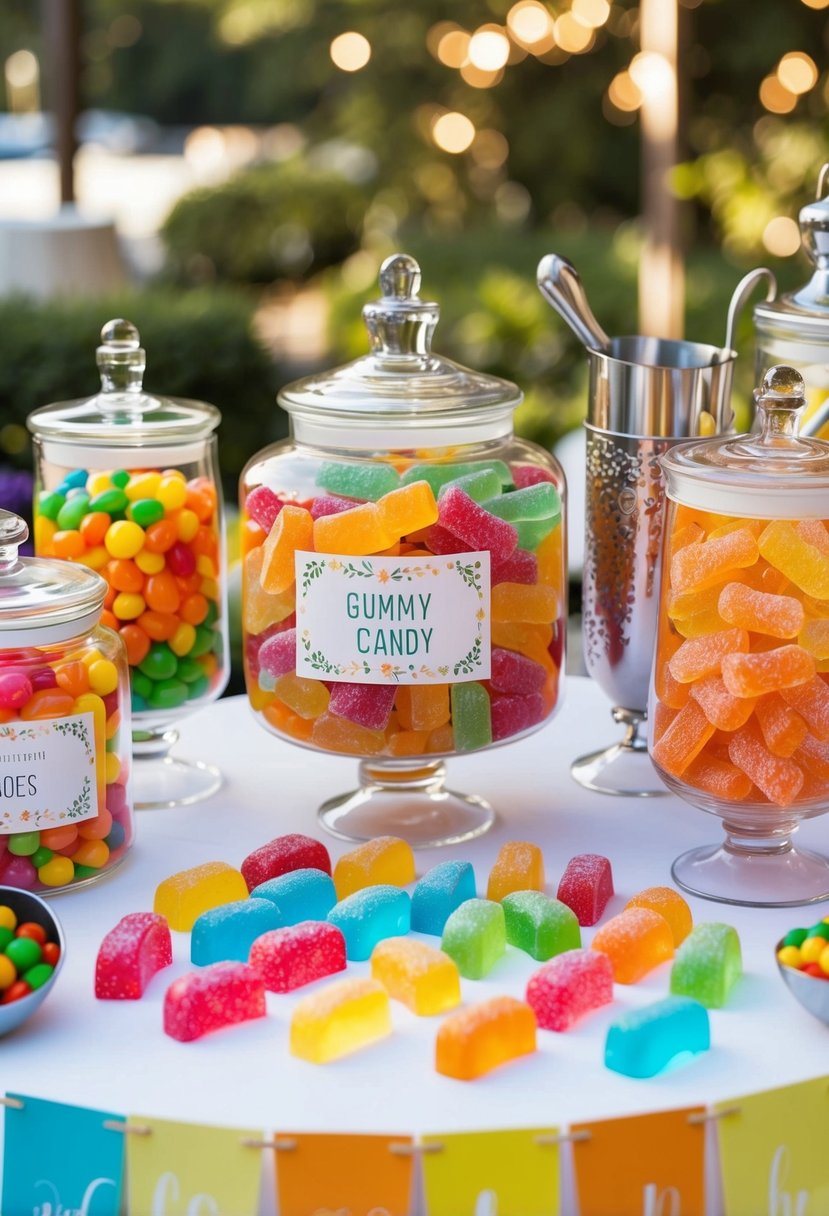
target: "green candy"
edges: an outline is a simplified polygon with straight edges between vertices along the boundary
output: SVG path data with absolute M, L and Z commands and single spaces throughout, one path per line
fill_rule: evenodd
M 208 676 L 202 675 L 199 679 L 189 684 L 188 689 L 188 700 L 195 700 L 205 695 L 209 691 L 210 683 Z
M 117 752 L 119 743 L 119 732 L 116 732 L 111 738 L 106 740 L 105 748 L 106 752 Z
M 810 934 L 810 931 L 804 928 L 794 928 L 787 933 L 783 940 L 783 946 L 794 946 L 799 948 Z
M 60 530 L 76 530 L 89 510 L 89 495 L 82 493 L 67 499 L 57 514 L 56 521 Z
M 30 938 L 22 937 L 16 937 L 6 947 L 4 952 L 16 968 L 20 975 L 41 961 L 42 955 L 42 949 L 39 943 Z
M 104 512 L 113 516 L 126 511 L 129 501 L 122 489 L 114 488 L 102 492 L 90 500 L 88 508 L 90 512 Z
M 819 937 L 829 941 L 829 924 L 824 922 L 820 922 L 806 930 L 808 938 Z
M 501 486 L 509 486 L 512 482 L 511 472 L 505 462 L 498 460 L 484 461 L 412 466 L 401 477 L 400 484 L 404 486 L 423 480 L 429 484 L 436 496 L 445 485 L 462 477 L 489 470 L 497 474 Z
M 345 463 L 339 462 L 322 462 L 316 480 L 317 484 L 333 494 L 357 499 L 374 501 L 399 487 L 400 481 L 398 473 L 389 465 L 375 462 Z
M 53 491 L 42 491 L 38 498 L 38 513 L 56 522 L 60 511 L 64 505 L 65 499 L 63 495 Z
M 169 680 L 176 674 L 177 664 L 177 657 L 166 643 L 154 643 L 146 656 L 139 666 L 139 670 L 153 682 Z M 152 697 L 152 688 L 148 696 Z
M 492 735 L 490 703 L 486 689 L 476 682 L 451 685 L 450 696 L 455 748 L 460 751 L 472 750 L 486 746 L 492 742 Z
M 152 680 L 138 669 L 133 669 L 131 675 L 132 691 L 144 700 L 147 700 L 152 690 L 153 684 Z
M 188 657 L 179 658 L 176 674 L 176 678 L 187 684 L 193 683 L 204 676 L 204 669 L 197 661 Z
M 112 474 L 110 479 L 113 485 L 120 489 L 124 489 L 130 481 L 130 473 L 125 470 L 118 470 Z
M 13 854 L 19 856 L 31 856 L 38 850 L 40 843 L 40 833 L 38 831 L 16 833 L 10 836 L 8 842 L 8 851 Z
M 127 517 L 144 529 L 164 518 L 165 509 L 162 503 L 155 499 L 147 498 L 134 501 L 127 511 Z
M 446 922 L 441 942 L 441 950 L 454 960 L 461 975 L 469 979 L 480 979 L 486 975 L 505 952 L 506 946 L 505 915 L 501 904 L 478 898 L 465 901 L 451 914 Z
M 208 600 L 208 610 L 205 619 L 202 624 L 208 627 L 212 625 L 218 620 L 219 614 L 219 608 L 217 603 L 212 600 Z
M 536 960 L 545 961 L 565 951 L 581 948 L 581 936 L 578 920 L 575 914 L 568 906 L 537 891 L 527 891 L 510 893 L 501 902 L 505 918 L 507 942 L 524 951 Z
M 0 928 L 0 953 L 5 952 L 6 946 L 15 938 L 14 931 L 4 926 Z
M 160 680 L 155 684 L 149 696 L 149 704 L 151 708 L 156 709 L 167 710 L 176 708 L 187 700 L 189 691 L 188 686 L 178 679 L 171 678 Z
M 74 872 L 74 879 L 77 881 L 95 876 L 100 874 L 100 870 L 92 867 L 76 864 Z
M 509 492 L 483 504 L 487 510 L 504 520 L 512 523 L 530 520 L 540 521 L 561 515 L 561 498 L 555 486 L 548 482 L 542 482 L 531 486 Z
M 462 490 L 475 502 L 481 504 L 493 497 L 499 497 L 501 493 L 501 480 L 496 470 L 487 467 L 474 472 L 465 474 L 446 483 L 441 487 L 438 497 L 442 496 L 445 491 L 451 488 L 456 488 Z
M 46 847 L 39 847 L 31 856 L 32 864 L 38 869 L 52 859 L 54 855 L 53 851 Z
M 518 534 L 518 547 L 530 551 L 536 549 L 543 539 L 554 530 L 560 523 L 560 516 L 554 516 L 546 520 L 536 521 L 520 521 L 513 524 Z
M 670 980 L 671 995 L 692 997 L 707 1008 L 719 1008 L 724 1005 L 732 988 L 742 974 L 741 950 L 738 934 L 734 928 L 725 924 L 708 922 L 698 925 L 677 949 Z
M 196 626 L 196 638 L 189 652 L 187 657 L 193 659 L 204 656 L 213 650 L 215 634 L 212 629 L 204 625 Z
M 30 968 L 20 977 L 34 990 L 38 989 L 48 982 L 54 971 L 54 967 L 50 964 L 41 962 Z

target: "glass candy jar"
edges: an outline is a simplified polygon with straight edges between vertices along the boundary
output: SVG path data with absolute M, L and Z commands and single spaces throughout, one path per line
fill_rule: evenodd
M 162 807 L 191 803 L 214 792 L 222 782 L 218 769 L 203 762 L 185 760 L 168 755 L 177 738 L 174 722 L 221 696 L 229 674 L 222 502 L 215 431 L 220 421 L 219 411 L 203 402 L 151 396 L 142 387 L 146 359 L 137 330 L 126 320 L 114 320 L 105 325 L 97 355 L 102 390 L 93 398 L 47 405 L 33 412 L 27 421 L 34 438 L 37 477 L 34 526 L 36 554 L 80 563 L 100 573 L 108 583 L 102 622 L 118 632 L 126 648 L 131 676 L 136 807 Z
M 258 453 L 243 470 L 240 493 L 243 522 L 243 617 L 246 684 L 251 706 L 263 726 L 286 739 L 326 753 L 361 757 L 359 791 L 324 803 L 319 816 L 330 831 L 347 839 L 365 839 L 388 831 L 424 846 L 468 839 L 489 828 L 494 812 L 479 798 L 446 791 L 443 758 L 515 739 L 546 723 L 559 704 L 566 612 L 562 471 L 549 453 L 513 436 L 513 413 L 522 396 L 514 384 L 471 371 L 430 352 L 439 306 L 419 299 L 420 269 L 412 258 L 399 254 L 386 260 L 380 274 L 382 298 L 364 307 L 371 353 L 335 371 L 286 386 L 278 400 L 291 417 L 292 438 Z
M 806 407 L 803 378 L 791 367 L 774 367 L 767 372 L 756 398 L 760 433 L 682 444 L 662 457 L 669 503 L 649 725 L 651 758 L 668 787 L 688 802 L 722 818 L 726 834 L 724 845 L 694 849 L 675 860 L 672 872 L 677 882 L 691 893 L 728 902 L 762 906 L 806 903 L 829 898 L 829 859 L 793 847 L 792 836 L 801 821 L 829 809 L 829 443 L 798 436 L 798 414 Z
M 19 558 L 17 551 L 29 534 L 23 519 L 0 509 L 0 884 L 43 893 L 84 885 L 116 869 L 134 839 L 130 785 L 130 705 L 128 672 L 124 647 L 115 633 L 100 624 L 107 585 L 101 577 L 84 567 L 35 558 Z

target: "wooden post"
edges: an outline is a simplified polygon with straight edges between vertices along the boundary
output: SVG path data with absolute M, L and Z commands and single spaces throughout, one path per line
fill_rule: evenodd
M 79 49 L 80 27 L 80 0 L 43 0 L 46 69 L 44 75 L 47 88 L 47 104 L 53 115 L 56 148 L 60 175 L 60 195 L 62 204 L 71 204 L 75 202 L 74 179 L 74 159 L 77 148 L 75 129 L 79 108 L 79 82 L 80 70 Z

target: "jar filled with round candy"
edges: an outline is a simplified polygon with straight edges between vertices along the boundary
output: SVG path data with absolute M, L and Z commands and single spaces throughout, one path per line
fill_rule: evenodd
M 34 532 L 36 554 L 75 562 L 100 573 L 108 583 L 102 620 L 123 640 L 130 668 L 135 752 L 135 800 L 138 807 L 172 806 L 192 802 L 215 791 L 221 780 L 217 769 L 200 761 L 181 760 L 168 754 L 177 737 L 174 722 L 220 696 L 229 676 L 226 600 L 226 575 L 216 437 L 220 416 L 216 408 L 203 402 L 153 396 L 142 388 L 146 359 L 137 330 L 126 320 L 114 320 L 105 325 L 97 355 L 102 390 L 92 398 L 47 405 L 33 412 L 27 421 L 34 438 L 36 477 Z
M 673 864 L 674 879 L 689 892 L 729 902 L 760 905 L 805 903 L 829 898 L 829 859 L 793 846 L 792 837 L 801 821 L 829 810 L 829 443 L 798 435 L 799 417 L 806 405 L 804 380 L 794 368 L 771 367 L 755 395 L 759 433 L 681 444 L 662 457 L 669 503 L 654 672 L 649 711 L 649 747 L 652 760 L 667 786 L 687 801 L 722 818 L 726 834 L 724 845 L 692 849 Z
M 361 788 L 322 806 L 321 821 L 337 835 L 364 840 L 387 830 L 421 845 L 468 839 L 489 827 L 494 813 L 480 798 L 447 791 L 443 758 L 515 740 L 548 722 L 559 704 L 564 653 L 566 593 L 562 470 L 549 453 L 513 434 L 513 413 L 523 397 L 514 384 L 458 366 L 430 350 L 439 306 L 419 298 L 420 270 L 413 258 L 399 254 L 386 260 L 380 274 L 382 298 L 363 308 L 371 353 L 335 371 L 288 385 L 278 400 L 291 417 L 292 438 L 256 454 L 243 471 L 240 488 L 243 529 L 243 622 L 246 685 L 251 706 L 262 725 L 284 738 L 319 752 L 360 757 Z
M 0 509 L 0 885 L 44 893 L 85 885 L 118 867 L 133 839 L 131 781 L 129 676 L 124 646 L 116 633 L 100 624 L 108 584 L 89 568 L 52 560 L 18 557 L 18 548 L 29 535 L 23 519 Z

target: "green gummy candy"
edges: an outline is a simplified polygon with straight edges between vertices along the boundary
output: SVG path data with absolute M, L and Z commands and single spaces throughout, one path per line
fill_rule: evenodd
M 144 674 L 139 669 L 132 669 L 131 676 L 132 691 L 145 701 L 148 699 L 153 687 L 153 682 L 150 677 Z
M 60 530 L 76 530 L 89 510 L 89 496 L 85 494 L 80 494 L 68 499 L 60 509 L 56 518 L 57 523 Z
M 36 990 L 46 984 L 51 977 L 54 971 L 54 967 L 47 963 L 39 963 L 24 972 L 21 978 L 29 985 L 32 990 Z
M 215 600 L 210 600 L 208 603 L 208 610 L 203 625 L 209 627 L 217 621 L 219 616 L 219 607 Z
M 39 831 L 29 831 L 16 833 L 10 836 L 8 842 L 8 851 L 17 856 L 31 856 L 38 850 L 40 843 L 40 835 Z
M 139 670 L 153 682 L 171 679 L 176 673 L 177 665 L 177 657 L 166 643 L 154 643 L 146 656 L 139 666 Z M 148 695 L 148 697 L 152 697 L 152 686 Z
M 150 708 L 164 710 L 177 708 L 187 700 L 189 692 L 188 686 L 177 678 L 162 679 L 155 683 L 148 699 Z
M 400 486 L 399 474 L 389 465 L 377 462 L 355 464 L 339 462 L 324 462 L 321 466 L 316 479 L 316 483 L 331 493 L 353 498 L 375 501 Z
M 199 679 L 192 682 L 188 685 L 188 700 L 195 700 L 203 696 L 209 691 L 210 685 L 209 678 L 205 675 L 201 675 Z
M 711 922 L 698 925 L 677 949 L 671 973 L 670 990 L 673 995 L 692 997 L 707 1008 L 719 1008 L 724 1005 L 732 988 L 742 974 L 742 964 L 740 942 L 736 930 L 729 925 Z
M 23 973 L 40 962 L 42 957 L 42 949 L 39 943 L 30 938 L 22 937 L 17 937 L 6 946 L 5 953 L 19 973 Z
M 474 501 L 480 504 L 491 498 L 501 496 L 501 481 L 497 472 L 490 468 L 485 468 L 478 471 L 465 474 L 446 483 L 440 489 L 439 496 L 452 486 L 462 490 Z
M 188 653 L 189 658 L 194 659 L 205 655 L 211 652 L 214 646 L 216 634 L 212 629 L 204 625 L 200 625 L 196 627 L 196 638 Z
M 799 948 L 809 935 L 809 930 L 802 928 L 796 928 L 789 931 L 784 937 L 783 942 L 783 946 L 795 946 Z
M 135 500 L 130 506 L 127 512 L 129 518 L 143 528 L 148 527 L 164 518 L 165 514 L 165 507 L 159 500 L 150 498 Z
M 193 683 L 204 676 L 204 669 L 197 661 L 189 657 L 179 658 L 176 674 L 176 678 L 187 684 Z
M 97 869 L 93 867 L 76 864 L 74 872 L 74 879 L 77 881 L 95 876 L 101 873 L 100 869 Z
M 12 930 L 4 926 L 0 926 L 0 953 L 4 952 L 6 947 L 14 938 L 15 934 Z
M 411 466 L 401 477 L 400 484 L 404 486 L 422 480 L 428 483 L 436 496 L 445 485 L 462 477 L 489 470 L 496 474 L 502 487 L 512 484 L 512 476 L 508 466 L 501 460 L 444 464 L 422 465 Z
M 38 869 L 49 862 L 54 855 L 53 851 L 46 847 L 39 847 L 31 856 L 31 863 Z
M 518 521 L 514 525 L 518 534 L 518 547 L 531 551 L 537 548 L 540 543 L 560 524 L 560 514 L 544 520 L 536 521 Z
M 54 521 L 57 520 L 58 515 L 65 503 L 65 499 L 63 495 L 53 491 L 44 491 L 39 495 L 38 502 L 38 513 Z
M 104 512 L 112 516 L 126 511 L 129 501 L 122 489 L 114 488 L 102 492 L 91 499 L 88 505 L 88 510 L 92 512 Z
M 505 915 L 501 904 L 484 899 L 466 900 L 450 915 L 445 925 L 441 943 L 441 950 L 454 960 L 461 975 L 469 979 L 479 979 L 486 975 L 505 952 L 506 946 Z
M 578 920 L 574 912 L 565 904 L 538 891 L 529 890 L 510 893 L 501 902 L 505 917 L 507 942 L 524 951 L 536 960 L 545 961 L 563 952 L 581 947 L 581 936 Z
M 112 474 L 110 479 L 113 485 L 120 489 L 124 489 L 130 480 L 130 473 L 126 470 L 118 470 Z
M 806 932 L 806 936 L 810 938 L 815 937 L 820 937 L 829 942 L 829 924 L 825 922 L 819 922 L 819 923 L 809 928 Z
M 561 514 L 561 498 L 555 486 L 548 482 L 542 482 L 537 484 L 509 492 L 489 503 L 484 503 L 486 509 L 505 521 L 513 523 L 529 520 L 541 521 Z
M 451 708 L 455 748 L 460 751 L 472 750 L 486 746 L 492 742 L 491 714 L 489 697 L 485 688 L 477 682 L 451 684 Z

